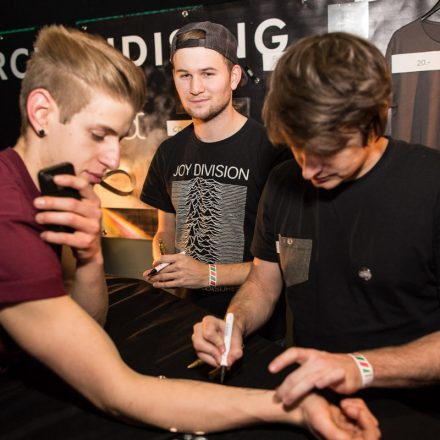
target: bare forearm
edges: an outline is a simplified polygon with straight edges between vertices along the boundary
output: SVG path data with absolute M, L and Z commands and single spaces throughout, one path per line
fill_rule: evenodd
M 372 386 L 383 387 L 409 387 L 420 386 L 440 381 L 440 332 L 435 332 L 414 341 L 408 344 L 394 347 L 388 347 L 363 352 L 374 368 L 374 381 Z
M 273 391 L 230 387 L 196 381 L 165 379 L 142 375 L 132 370 L 121 361 L 110 340 L 105 343 L 100 343 L 99 357 L 102 361 L 107 357 L 106 368 L 100 368 L 96 374 L 91 373 L 88 378 L 82 378 L 80 387 L 86 396 L 101 409 L 115 416 L 157 426 L 167 430 L 176 430 L 180 432 L 208 432 L 224 430 L 262 422 L 281 422 L 295 424 L 302 424 L 302 410 L 295 408 L 287 412 L 282 404 L 275 402 Z
M 106 319 L 108 307 L 108 293 L 104 275 L 102 254 L 90 262 L 85 264 L 78 264 L 75 274 L 74 281 L 74 286 L 72 292 L 72 298 L 91 316 L 100 324 L 104 324 Z
M 253 280 L 247 280 L 245 283 L 234 296 L 227 311 L 234 313 L 235 319 L 235 325 L 238 325 L 242 330 L 243 336 L 246 336 L 258 329 L 269 319 L 272 313 L 274 305 L 272 299 L 268 296 L 262 295 L 260 288 Z
M 263 325 L 270 317 L 281 292 L 282 286 L 282 280 L 279 268 L 277 264 L 255 258 L 251 266 L 251 270 L 248 277 L 242 286 L 234 296 L 227 311 L 234 313 L 235 319 L 235 324 L 241 328 L 243 336 L 248 335 Z
M 246 262 L 242 263 L 216 264 L 217 278 L 217 285 L 224 286 L 238 286 L 243 284 L 247 277 L 250 271 L 251 266 L 251 262 Z
M 125 387 L 124 392 L 117 394 L 124 397 L 119 406 L 110 408 L 110 412 L 128 417 L 134 418 L 141 422 L 155 425 L 168 430 L 176 430 L 180 432 L 210 432 L 235 428 L 246 425 L 264 422 L 286 422 L 300 424 L 302 417 L 301 412 L 297 409 L 287 413 L 280 404 L 274 402 L 273 391 L 228 387 L 199 382 L 182 380 L 148 378 L 132 372 L 131 387 Z M 150 400 L 145 398 L 151 396 Z
M 174 428 L 180 431 L 216 431 L 264 421 L 298 423 L 302 420 L 302 410 L 285 411 L 281 404 L 274 402 L 272 391 L 246 389 L 192 381 L 165 379 L 142 375 L 134 371 L 123 362 L 109 336 L 79 307 L 67 296 L 32 302 L 0 310 L 0 323 L 21 347 L 45 364 L 99 408 L 113 415 L 168 429 Z

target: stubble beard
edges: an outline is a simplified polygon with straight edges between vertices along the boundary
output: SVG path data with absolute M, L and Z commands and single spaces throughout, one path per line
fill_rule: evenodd
M 188 108 L 186 110 L 188 114 L 192 118 L 197 119 L 203 122 L 208 122 L 212 120 L 222 113 L 228 106 L 229 105 L 229 101 L 225 101 L 225 102 L 219 104 L 215 107 L 211 107 L 205 112 L 201 114 L 198 114 L 197 111 L 193 111 L 192 112 L 190 108 Z

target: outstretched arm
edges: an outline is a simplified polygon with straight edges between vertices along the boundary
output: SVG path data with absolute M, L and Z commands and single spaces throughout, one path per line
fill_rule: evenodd
M 246 389 L 185 380 L 162 379 L 141 375 L 132 370 L 123 362 L 110 338 L 92 318 L 68 296 L 53 298 L 20 303 L 0 309 L 0 323 L 17 343 L 33 356 L 45 364 L 99 408 L 112 414 L 158 426 L 168 430 L 173 429 L 184 432 L 199 431 L 207 432 L 234 428 L 248 424 L 272 421 L 296 424 L 307 426 L 331 439 L 377 439 L 379 434 L 376 421 L 366 407 L 360 407 L 354 412 L 342 407 L 338 409 L 319 397 L 306 398 L 298 405 L 289 409 L 274 401 L 274 391 Z

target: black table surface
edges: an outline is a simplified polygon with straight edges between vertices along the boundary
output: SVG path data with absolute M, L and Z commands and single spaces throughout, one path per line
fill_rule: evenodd
M 43 366 L 32 359 L 24 359 L 8 373 L 0 376 L 0 439 L 156 439 L 184 440 L 184 435 L 171 433 L 149 426 L 134 426 L 107 416 L 95 408 Z M 110 294 L 110 305 L 106 329 L 114 341 L 126 363 L 139 372 L 151 375 L 209 381 L 207 366 L 191 369 L 185 367 L 195 359 L 191 343 L 192 326 L 204 316 L 205 312 L 192 304 L 168 293 L 154 289 L 143 281 L 126 279 L 110 278 L 108 282 Z M 365 390 L 361 394 L 379 420 L 384 439 L 405 439 L 440 440 L 440 387 L 431 387 L 426 389 L 404 390 Z M 267 366 L 271 359 L 282 351 L 280 347 L 258 336 L 252 336 L 246 340 L 245 354 L 241 362 L 228 373 L 225 382 L 230 385 L 263 388 L 275 388 L 285 375 L 272 375 L 267 372 Z M 209 440 L 281 439 L 300 440 L 311 438 L 304 430 L 286 425 L 262 425 L 233 431 L 206 435 Z

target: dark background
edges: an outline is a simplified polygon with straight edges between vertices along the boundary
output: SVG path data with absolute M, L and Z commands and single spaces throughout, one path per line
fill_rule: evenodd
M 194 6 L 215 6 L 221 3 L 237 3 L 237 1 L 225 0 L 64 0 L 44 0 L 24 1 L 4 0 L 0 7 L 0 52 L 4 43 L 12 38 L 17 42 L 17 47 L 31 47 L 30 40 L 44 24 L 61 24 L 76 27 L 76 22 L 83 20 L 89 20 L 133 14 L 149 11 L 163 11 Z M 14 78 L 2 85 L 8 90 L 1 89 L 0 95 L 4 104 L 2 113 L 2 123 L 5 129 L 0 144 L 0 150 L 14 144 L 19 134 L 19 126 L 20 116 L 17 104 L 21 81 Z M 28 32 L 13 32 L 26 29 Z
M 16 2 L 9 0 L 4 0 L 0 10 L 0 32 L 31 27 L 40 27 L 41 25 L 53 23 L 73 25 L 78 20 L 106 17 L 129 14 L 133 13 L 189 6 L 202 5 L 207 5 L 231 2 L 231 0 L 131 0 L 121 0 L 117 1 L 113 0 L 78 0 L 72 1 L 46 0 L 21 2 L 18 6 Z
M 157 11 L 164 13 L 159 16 L 175 18 L 182 9 L 196 7 L 197 11 L 191 11 L 191 17 L 211 20 L 234 26 L 238 20 L 247 19 L 249 29 L 254 29 L 256 25 L 250 13 L 251 9 L 259 10 L 259 17 L 270 17 L 275 7 L 280 17 L 285 17 L 288 21 L 289 42 L 293 42 L 301 36 L 327 31 L 327 5 L 338 3 L 352 3 L 353 0 L 158 0 L 52 0 L 23 1 L 4 0 L 0 8 L 0 62 L 4 53 L 7 63 L 12 52 L 19 47 L 31 50 L 33 40 L 39 28 L 46 24 L 54 23 L 82 27 L 87 22 L 83 29 L 108 37 L 105 22 L 132 23 L 138 19 L 133 14 Z M 384 52 L 393 31 L 419 17 L 437 3 L 437 0 L 380 0 L 369 3 L 369 39 L 373 42 Z M 19 125 L 20 117 L 17 103 L 21 81 L 11 74 L 8 81 L 0 81 L 0 95 L 2 99 L 2 123 L 3 129 L 0 149 L 14 144 L 19 134 Z M 261 105 L 255 104 L 263 101 L 267 73 L 262 71 L 260 54 L 247 50 L 246 62 L 261 80 L 258 86 L 252 83 L 236 94 L 236 97 L 251 96 L 250 115 L 259 121 L 261 113 Z M 147 13 L 144 19 L 150 29 L 143 27 L 138 35 L 149 34 L 152 28 L 156 29 L 156 21 L 146 17 Z M 22 55 L 18 57 L 18 70 L 23 73 L 27 57 Z M 163 30 L 172 25 L 164 19 Z M 155 68 L 146 62 L 145 69 Z M 119 18 L 116 20 L 99 20 L 106 18 Z M 229 11 L 229 15 L 222 15 L 222 11 Z M 178 20 L 174 25 L 184 23 Z

